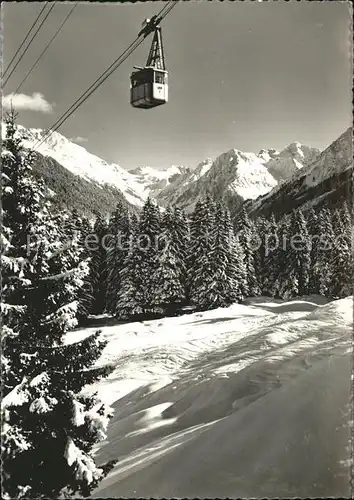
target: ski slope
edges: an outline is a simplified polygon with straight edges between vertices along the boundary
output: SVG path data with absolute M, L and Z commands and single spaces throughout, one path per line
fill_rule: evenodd
M 112 406 L 114 414 L 108 429 L 107 439 L 95 450 L 98 463 L 118 457 L 117 465 L 94 492 L 94 497 L 162 498 L 181 497 L 193 498 L 236 497 L 349 496 L 349 460 L 351 366 L 352 298 L 329 302 L 322 298 L 313 296 L 287 302 L 259 298 L 225 308 L 173 318 L 108 326 L 102 328 L 102 334 L 109 342 L 98 363 L 115 363 L 116 369 L 108 378 L 85 390 L 99 392 L 101 398 Z M 68 333 L 67 342 L 78 341 L 97 329 L 88 328 Z

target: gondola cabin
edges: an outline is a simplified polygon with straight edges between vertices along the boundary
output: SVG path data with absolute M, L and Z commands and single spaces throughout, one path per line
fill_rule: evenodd
M 168 73 L 166 70 L 158 69 L 154 67 L 145 67 L 143 68 L 138 68 L 138 70 L 132 73 L 130 90 L 131 104 L 133 107 L 147 109 L 155 107 L 164 104 L 168 102 Z
M 168 102 L 168 73 L 165 66 L 164 52 L 163 47 L 161 33 L 161 27 L 156 25 L 157 19 L 148 19 L 143 23 L 143 27 L 138 36 L 144 35 L 144 37 L 153 32 L 154 34 L 147 61 L 145 67 L 134 67 L 135 71 L 131 74 L 130 91 L 130 101 L 132 106 L 136 108 L 149 109 L 164 104 Z

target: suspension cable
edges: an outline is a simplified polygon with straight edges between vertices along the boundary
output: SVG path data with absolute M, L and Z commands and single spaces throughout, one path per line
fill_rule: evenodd
M 15 59 L 22 47 L 30 35 L 31 32 L 41 15 L 48 4 L 48 2 L 46 2 L 39 13 L 37 17 L 31 26 L 25 37 L 14 55 L 13 56 L 10 62 L 7 67 L 4 71 L 2 76 L 4 77 Z
M 60 32 L 65 24 L 72 14 L 75 9 L 78 5 L 78 2 L 75 2 L 75 3 L 67 15 L 64 19 L 55 33 L 48 43 L 47 43 L 45 47 L 25 76 L 14 92 L 13 95 L 17 94 L 19 90 L 30 75 L 44 54 Z
M 47 13 L 34 34 L 26 46 L 24 51 L 13 68 L 3 84 L 4 87 L 13 73 L 16 69 L 18 65 L 27 51 L 30 45 L 36 36 L 48 17 L 56 4 L 56 2 L 54 2 Z
M 138 47 L 144 40 L 146 35 L 141 33 L 129 46 L 101 75 L 68 109 L 52 126 L 46 134 L 35 144 L 33 149 L 37 149 L 42 144 L 78 109 L 108 78 Z M 163 20 L 176 4 L 180 0 L 171 0 L 168 4 L 163 7 L 157 15 L 159 22 Z

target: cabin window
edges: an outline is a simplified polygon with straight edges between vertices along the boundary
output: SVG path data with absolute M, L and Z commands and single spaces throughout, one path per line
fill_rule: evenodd
M 155 83 L 162 84 L 166 83 L 165 82 L 165 77 L 164 73 L 160 72 L 156 72 L 155 75 Z

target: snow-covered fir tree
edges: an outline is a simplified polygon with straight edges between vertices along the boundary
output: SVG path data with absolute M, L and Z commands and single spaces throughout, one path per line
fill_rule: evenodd
M 116 316 L 122 319 L 127 319 L 139 315 L 148 316 L 157 312 L 157 308 L 153 303 L 153 293 L 155 293 L 156 285 L 153 279 L 156 275 L 156 272 L 159 264 L 158 257 L 161 247 L 161 241 L 160 241 L 162 230 L 159 208 L 154 201 L 148 198 L 143 207 L 139 220 L 133 215 L 131 218 L 131 233 L 129 239 L 129 252 L 126 256 L 123 263 L 123 267 L 120 272 L 120 280 L 121 286 L 118 292 L 115 305 L 115 312 Z
M 332 218 L 335 237 L 333 241 L 333 247 L 330 256 L 330 269 L 332 275 L 329 286 L 329 295 L 334 298 L 342 298 L 350 295 L 353 290 L 353 266 L 351 246 L 351 242 L 347 227 L 346 226 L 347 222 L 344 218 L 345 214 L 344 210 L 340 211 L 337 207 L 333 212 Z
M 187 270 L 188 252 L 190 241 L 189 222 L 185 213 L 185 212 L 178 207 L 174 207 L 172 215 L 171 226 L 171 238 L 177 250 L 177 254 L 178 264 L 181 269 L 181 276 L 182 284 L 186 294 L 187 284 Z
M 76 292 L 86 270 L 81 266 L 71 267 L 72 256 L 66 247 L 60 249 L 60 229 L 46 209 L 40 186 L 31 177 L 32 156 L 23 150 L 16 130 L 15 117 L 12 113 L 5 118 L 7 129 L 2 153 L 3 175 L 3 236 L 2 269 L 3 273 L 2 336 L 3 397 L 1 406 L 2 428 L 2 476 L 3 496 L 7 498 L 56 498 L 77 493 L 87 497 L 112 467 L 112 462 L 97 468 L 92 455 L 92 446 L 103 437 L 109 417 L 109 411 L 95 396 L 89 397 L 80 394 L 82 387 L 109 373 L 111 367 L 91 368 L 106 343 L 99 340 L 97 332 L 79 343 L 67 345 L 63 343 L 63 335 L 76 324 L 75 316 L 77 307 Z
M 154 306 L 163 313 L 166 310 L 174 309 L 185 300 L 185 291 L 183 283 L 185 268 L 183 257 L 185 249 L 181 240 L 184 235 L 175 220 L 175 215 L 170 208 L 167 208 L 162 219 L 162 230 L 159 247 L 156 251 L 155 257 L 156 261 L 155 266 L 155 270 L 151 278 L 151 305 Z
M 142 282 L 142 278 L 140 274 L 140 255 L 138 251 L 136 240 L 137 236 L 135 226 L 135 231 L 132 231 L 130 237 L 130 248 L 124 259 L 122 268 L 119 274 L 119 280 L 121 284 L 117 291 L 114 308 L 113 312 L 117 318 L 125 320 L 134 318 L 140 316 L 143 312 L 142 304 L 144 287 L 147 284 Z
M 319 265 L 320 247 L 321 243 L 319 231 L 319 221 L 318 216 L 314 209 L 310 209 L 307 215 L 307 225 L 311 244 L 310 253 L 310 260 L 309 283 L 309 293 L 318 294 L 320 289 L 321 270 Z
M 243 256 L 240 252 L 237 252 L 238 248 L 235 243 L 228 213 L 221 203 L 217 203 L 212 238 L 212 255 L 211 257 L 213 269 L 213 280 L 209 289 L 208 297 L 209 299 L 208 307 L 224 307 L 242 298 L 246 283 L 246 277 L 244 265 Z
M 286 298 L 308 294 L 309 290 L 310 267 L 311 261 L 310 255 L 311 249 L 311 244 L 305 217 L 299 208 L 291 213 L 289 231 L 289 238 L 287 243 L 285 272 L 282 276 L 282 282 L 280 290 L 281 297 Z
M 288 215 L 284 215 L 278 223 L 276 234 L 277 238 L 275 243 L 276 249 L 271 254 L 271 263 L 272 267 L 269 271 L 271 289 L 270 290 L 270 296 L 282 298 L 283 297 L 284 289 L 286 290 L 287 285 L 288 253 L 290 233 L 290 218 Z
M 275 296 L 277 293 L 277 288 L 276 284 L 278 279 L 279 273 L 278 264 L 281 259 L 281 255 L 282 250 L 280 247 L 282 244 L 282 238 L 274 214 L 272 213 L 268 222 L 267 229 L 264 239 L 264 263 L 262 272 L 263 278 L 263 288 L 262 293 L 266 295 Z
M 348 236 L 351 241 L 351 246 L 352 244 L 353 234 L 353 230 L 352 215 L 349 209 L 347 202 L 345 201 L 342 206 L 341 209 L 341 213 L 344 229 Z
M 89 274 L 83 278 L 83 284 L 79 291 L 78 304 L 78 312 L 77 317 L 80 325 L 88 316 L 92 307 L 93 295 L 92 285 Z M 93 229 L 89 219 L 85 217 L 81 217 L 81 220 L 79 228 L 78 241 L 78 246 L 80 250 L 80 257 L 81 261 L 85 261 L 89 267 L 90 261 L 90 252 L 88 242 Z
M 224 210 L 223 218 L 223 222 L 226 238 L 228 242 L 228 265 L 226 271 L 228 287 L 228 299 L 229 303 L 238 302 L 245 298 L 247 287 L 247 279 L 244 254 L 240 245 L 235 236 L 233 227 L 228 210 Z
M 156 276 L 156 272 L 159 265 L 158 257 L 163 244 L 161 239 L 162 233 L 162 226 L 160 214 L 158 206 L 152 199 L 148 198 L 143 207 L 139 222 L 138 235 L 135 242 L 136 248 L 136 254 L 138 262 L 138 266 L 140 277 L 138 282 L 139 286 L 137 290 L 137 295 L 140 301 L 140 305 L 144 314 L 148 315 L 156 313 L 156 309 L 153 303 L 153 294 L 155 293 L 156 285 L 153 281 L 153 277 Z
M 190 228 L 190 245 L 188 263 L 188 272 L 187 279 L 189 291 L 189 301 L 202 310 L 212 307 L 209 291 L 211 289 L 214 279 L 213 249 L 214 245 L 213 239 L 214 235 L 215 213 L 215 204 L 209 196 L 204 199 L 197 202 L 193 213 L 191 217 Z
M 106 304 L 107 282 L 107 269 L 106 265 L 107 245 L 107 223 L 101 214 L 97 213 L 93 229 L 92 236 L 88 246 L 90 251 L 90 275 L 89 277 L 92 290 L 92 295 L 91 314 L 101 314 L 105 309 Z
M 235 228 L 236 232 L 236 236 L 244 254 L 247 282 L 246 292 L 247 296 L 258 296 L 261 292 L 257 274 L 256 273 L 255 257 L 257 238 L 257 233 L 253 221 L 251 221 L 245 208 L 243 206 L 236 220 Z
M 263 292 L 266 275 L 266 267 L 265 263 L 266 257 L 266 245 L 268 240 L 268 236 L 270 228 L 270 223 L 265 217 L 261 216 L 256 219 L 254 224 L 255 234 L 254 242 L 255 242 L 254 258 L 255 272 L 258 279 L 259 287 L 261 292 Z
M 330 296 L 331 292 L 330 292 L 332 277 L 332 267 L 331 262 L 332 258 L 331 255 L 333 251 L 335 243 L 335 235 L 332 222 L 332 215 L 329 209 L 323 207 L 319 212 L 317 218 L 319 239 L 319 243 L 317 253 L 317 261 L 314 265 L 315 276 L 317 280 L 316 284 L 317 292 L 318 293 L 324 296 Z
M 77 318 L 80 324 L 85 321 L 91 309 L 93 299 L 92 286 L 88 270 L 90 266 L 90 253 L 87 247 L 87 237 L 92 233 L 92 229 L 89 220 L 80 216 L 77 209 L 70 212 L 53 214 L 53 217 L 55 229 L 60 228 L 58 235 L 62 241 L 62 246 L 65 246 L 71 257 L 70 265 L 74 267 L 78 265 L 85 266 L 86 271 L 82 279 L 82 285 L 78 288 L 77 293 L 78 306 L 77 313 Z
M 106 267 L 107 281 L 107 297 L 106 310 L 112 314 L 115 310 L 118 292 L 122 284 L 120 278 L 120 274 L 123 268 L 124 260 L 128 252 L 129 248 L 131 232 L 130 223 L 130 216 L 127 207 L 120 202 L 117 204 L 116 208 L 111 217 L 108 226 L 108 234 L 110 238 L 107 241 Z

